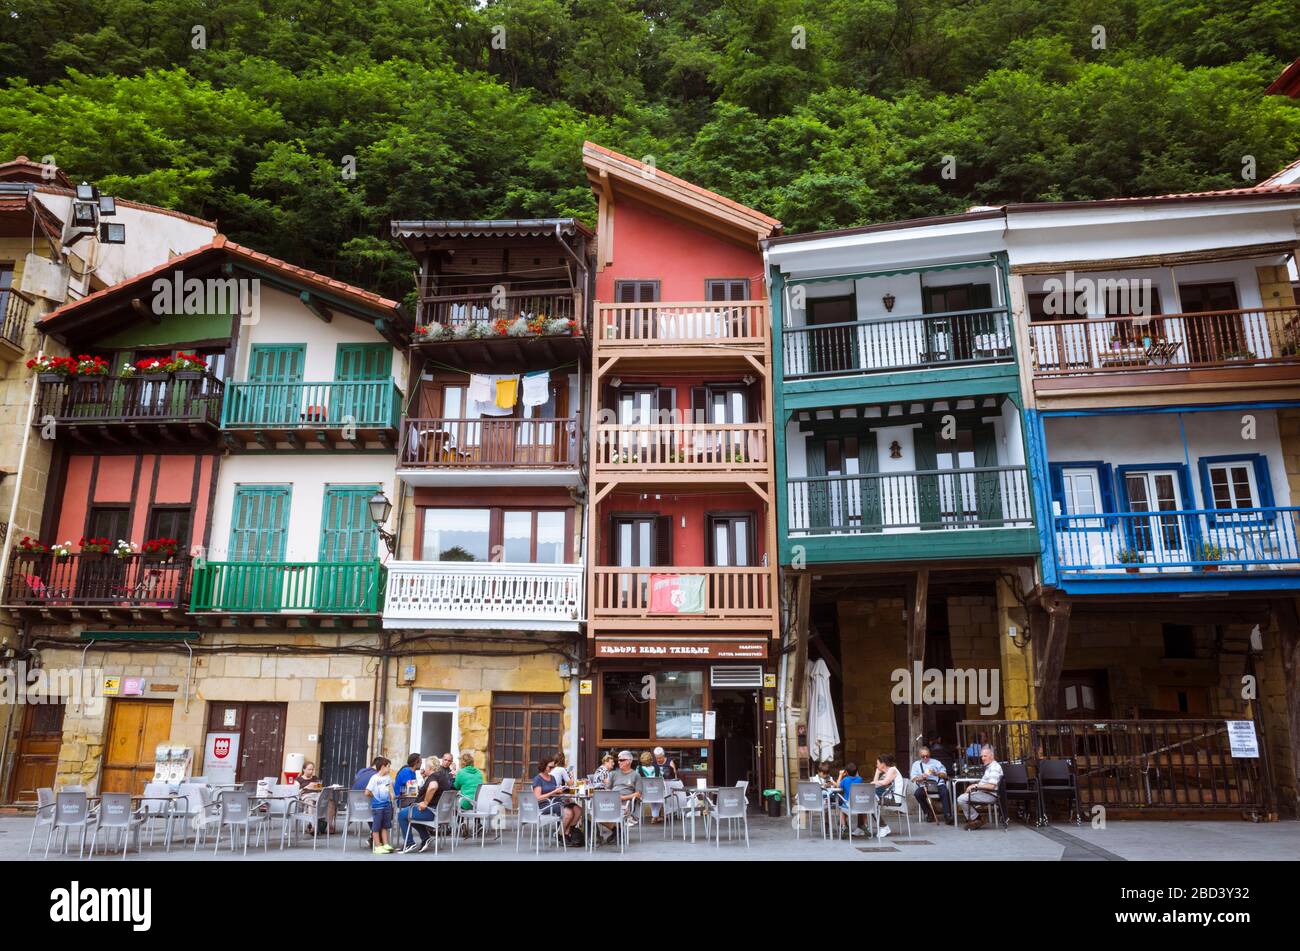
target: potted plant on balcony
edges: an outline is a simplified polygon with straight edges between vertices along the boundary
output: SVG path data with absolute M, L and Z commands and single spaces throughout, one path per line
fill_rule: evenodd
M 1219 546 L 1209 542 L 1204 542 L 1198 547 L 1196 561 L 1207 563 L 1200 566 L 1204 572 L 1217 572 L 1219 567 L 1218 562 L 1222 560 L 1224 553 L 1223 549 Z
M 523 337 L 535 334 L 532 323 L 521 315 L 513 321 L 509 322 L 505 329 L 505 334 L 511 337 Z M 499 321 L 498 324 L 505 323 L 505 321 Z
M 160 537 L 147 540 L 142 546 L 141 551 L 144 556 L 151 560 L 161 562 L 169 562 L 177 555 L 179 544 L 176 538 Z
M 76 371 L 77 360 L 69 357 L 43 355 L 26 361 L 26 368 L 36 371 L 39 381 L 43 383 L 58 382 L 72 376 Z
M 545 334 L 554 336 L 565 335 L 573 335 L 576 329 L 576 321 L 571 319 L 559 318 L 549 318 L 545 320 L 544 331 Z
M 110 540 L 105 537 L 94 537 L 82 536 L 79 543 L 82 554 L 96 556 L 104 554 L 108 552 L 110 548 Z
M 49 548 L 43 544 L 30 538 L 30 536 L 24 536 L 16 546 L 16 551 L 23 554 L 35 555 L 49 553 Z
M 1145 562 L 1145 556 L 1140 552 L 1130 549 L 1123 549 L 1118 554 L 1118 561 L 1126 566 L 1126 572 L 1132 574 L 1137 574 L 1142 570 L 1138 566 Z
M 207 371 L 207 365 L 205 360 L 196 354 L 177 353 L 172 359 L 165 364 L 166 371 L 172 374 L 175 379 L 182 380 L 200 380 Z
M 155 357 L 151 357 L 136 361 L 135 366 L 137 373 L 153 377 L 163 376 L 168 372 L 167 367 L 168 361 Z
M 57 543 L 51 546 L 49 550 L 56 558 L 65 558 L 71 556 L 72 552 L 72 543 L 70 540 L 62 543 Z
M 1257 359 L 1256 354 L 1250 350 L 1245 348 L 1240 348 L 1232 351 L 1225 352 L 1222 357 L 1224 361 L 1240 362 L 1243 361 L 1252 361 Z
M 117 559 L 124 560 L 131 557 L 136 553 L 134 544 L 126 540 L 119 539 L 113 548 L 112 553 Z
M 426 324 L 417 325 L 411 334 L 416 342 L 427 341 L 437 341 L 451 338 L 454 334 L 451 329 L 438 322 L 434 321 Z

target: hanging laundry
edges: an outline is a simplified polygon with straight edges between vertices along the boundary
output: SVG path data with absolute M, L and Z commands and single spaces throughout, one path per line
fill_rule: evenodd
M 518 397 L 519 378 L 515 376 L 497 378 L 496 385 L 496 396 L 495 403 L 498 408 L 513 409 Z
M 491 378 L 485 375 L 471 374 L 467 397 L 467 403 L 481 403 L 494 401 L 495 393 Z
M 541 371 L 527 374 L 523 377 L 522 394 L 522 402 L 524 406 L 532 407 L 546 404 L 550 398 L 549 379 L 550 375 L 549 371 Z

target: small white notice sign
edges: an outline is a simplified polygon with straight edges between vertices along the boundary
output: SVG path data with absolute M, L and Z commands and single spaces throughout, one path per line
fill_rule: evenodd
M 710 710 L 705 712 L 704 719 L 704 739 L 708 740 L 712 740 L 716 739 L 716 711 Z
M 1231 755 L 1235 758 L 1259 758 L 1259 746 L 1254 722 L 1250 720 L 1227 720 L 1226 724 L 1230 745 Z

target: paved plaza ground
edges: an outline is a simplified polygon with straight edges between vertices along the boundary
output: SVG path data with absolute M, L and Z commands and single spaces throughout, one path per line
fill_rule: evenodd
M 724 837 L 719 847 L 700 839 L 693 845 L 679 836 L 666 840 L 661 826 L 644 826 L 639 841 L 636 829 L 623 856 L 615 846 L 590 851 L 573 849 L 564 854 L 544 847 L 539 858 L 525 845 L 516 853 L 513 827 L 498 841 L 461 845 L 452 853 L 444 843 L 440 853 L 375 856 L 354 837 L 345 852 L 337 835 L 326 850 L 323 839 L 312 857 L 313 861 L 355 861 L 401 863 L 435 861 L 533 860 L 575 862 L 620 860 L 677 861 L 721 859 L 790 860 L 843 860 L 881 862 L 938 860 L 1129 861 L 1156 860 L 1168 861 L 1247 860 L 1290 861 L 1300 860 L 1300 821 L 1256 824 L 1240 820 L 1160 821 L 1109 821 L 1104 829 L 1060 823 L 1037 829 L 1014 823 L 1005 831 L 989 828 L 969 832 L 949 826 L 913 823 L 911 836 L 898 824 L 884 841 L 860 838 L 825 841 L 817 834 L 796 839 L 789 820 L 755 816 L 750 819 L 750 845 Z M 39 830 L 35 851 L 27 852 L 33 821 L 25 816 L 0 815 L 0 861 L 41 861 L 46 829 Z M 152 848 L 146 839 L 143 853 L 130 852 L 127 862 L 243 859 L 225 847 L 214 857 L 211 842 L 196 854 L 191 843 L 163 852 L 161 830 Z M 268 851 L 250 845 L 248 861 L 302 861 L 313 851 L 309 841 L 281 851 L 275 835 Z M 116 858 L 97 854 L 94 861 L 121 861 L 119 852 Z M 72 839 L 71 857 L 76 858 L 76 839 Z

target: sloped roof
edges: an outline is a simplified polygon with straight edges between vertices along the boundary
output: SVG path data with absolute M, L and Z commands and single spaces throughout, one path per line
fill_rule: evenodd
M 49 184 L 50 180 L 47 176 L 47 166 L 41 163 L 34 162 L 24 155 L 18 155 L 11 161 L 0 163 L 0 181 L 10 181 L 27 182 L 35 184 Z M 67 188 L 73 187 L 73 183 L 62 169 L 54 167 L 54 183 Z
M 485 220 L 396 220 L 391 223 L 392 233 L 397 238 L 414 237 L 549 237 L 555 235 L 558 228 L 560 234 L 568 236 L 579 234 L 592 238 L 595 232 L 575 218 L 543 218 L 539 219 Z
M 1266 94 L 1271 95 L 1275 94 L 1288 96 L 1292 98 L 1300 98 L 1300 58 L 1297 58 L 1283 70 L 1281 74 L 1274 80 L 1266 90 Z
M 780 232 L 781 222 L 773 217 L 647 164 L 587 140 L 583 145 L 583 160 L 594 191 L 600 194 L 608 187 L 627 188 L 658 203 L 667 203 L 713 219 L 721 226 L 750 234 L 759 240 Z
M 178 256 L 122 282 L 100 290 L 51 311 L 37 324 L 43 331 L 56 333 L 68 327 L 78 318 L 110 300 L 124 298 L 151 284 L 156 277 L 184 266 L 196 267 L 227 258 L 233 258 L 279 272 L 288 281 L 307 290 L 316 289 L 350 304 L 366 314 L 375 315 L 383 311 L 398 313 L 398 302 L 230 241 L 225 235 L 219 234 L 211 242 Z

